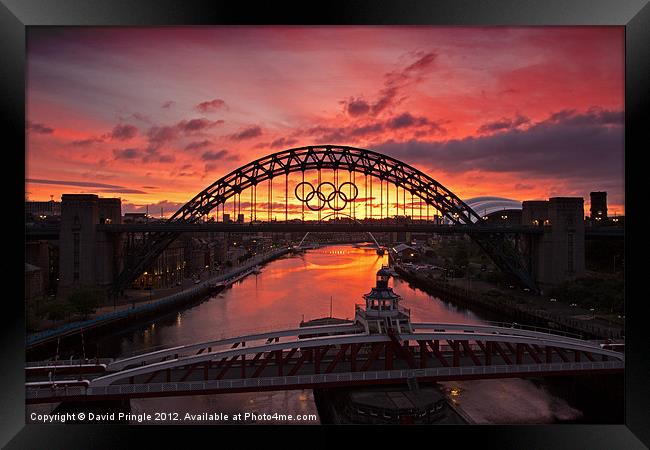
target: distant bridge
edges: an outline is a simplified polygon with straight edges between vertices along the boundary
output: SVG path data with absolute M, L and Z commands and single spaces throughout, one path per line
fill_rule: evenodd
M 176 233 L 191 232 L 214 232 L 237 233 L 264 232 L 399 232 L 453 234 L 475 233 L 480 234 L 502 233 L 538 235 L 543 234 L 544 228 L 540 226 L 512 225 L 447 225 L 421 221 L 403 222 L 386 220 L 380 221 L 353 221 L 301 222 L 291 221 L 287 222 L 279 221 L 252 223 L 243 223 L 206 222 L 192 223 L 164 222 L 121 224 L 102 224 L 96 225 L 98 231 L 104 231 L 110 233 L 158 233 L 167 231 Z M 624 227 L 585 227 L 585 239 L 624 239 Z M 58 226 L 27 228 L 26 233 L 27 239 L 58 239 L 60 230 Z
M 320 222 L 293 222 L 232 223 L 215 222 L 195 223 L 156 223 L 96 225 L 98 230 L 113 233 L 172 232 L 176 233 L 193 232 L 218 232 L 239 233 L 272 232 L 282 233 L 289 232 L 403 232 L 451 234 L 478 233 L 482 234 L 505 233 L 528 234 L 543 234 L 543 230 L 540 226 L 458 225 L 448 225 L 418 222 L 405 223 L 385 221 L 367 222 L 336 221 Z
M 609 373 L 621 373 L 624 369 L 624 353 L 614 350 L 617 346 L 546 332 L 504 326 L 438 323 L 411 323 L 411 329 L 390 330 L 382 334 L 368 334 L 359 323 L 304 327 L 215 340 L 165 349 L 117 360 L 33 362 L 26 366 L 26 403 L 36 403 L 215 394 L 222 393 L 404 383 L 411 379 L 430 381 Z

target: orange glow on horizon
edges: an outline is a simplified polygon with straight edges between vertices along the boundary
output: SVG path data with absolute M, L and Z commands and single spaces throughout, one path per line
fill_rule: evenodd
M 252 160 L 282 149 L 327 143 L 366 148 L 384 153 L 422 170 L 463 199 L 481 196 L 499 196 L 521 201 L 559 196 L 583 196 L 588 216 L 589 191 L 607 190 L 609 215 L 624 215 L 623 143 L 624 29 L 620 27 L 506 27 L 482 28 L 405 27 L 173 27 L 161 29 L 115 28 L 88 28 L 29 31 L 27 96 L 26 199 L 39 200 L 59 199 L 62 193 L 94 193 L 104 197 L 121 197 L 124 212 L 149 210 L 149 215 L 167 217 L 217 179 Z M 285 219 L 284 176 L 273 181 L 273 217 Z M 302 217 L 302 205 L 292 194 L 300 176 L 289 175 L 288 219 Z M 391 205 L 382 216 L 404 215 L 404 199 L 400 194 L 398 210 L 392 185 L 389 194 Z M 373 217 L 379 217 L 379 183 L 375 179 L 371 196 L 366 194 L 358 179 L 359 197 L 374 197 Z M 258 215 L 268 218 L 266 185 L 257 190 Z M 240 196 L 246 221 L 250 219 L 250 198 L 246 191 Z M 355 217 L 364 217 L 363 202 L 356 202 Z M 317 214 L 305 209 L 305 218 L 317 218 Z M 411 215 L 409 193 L 406 214 Z

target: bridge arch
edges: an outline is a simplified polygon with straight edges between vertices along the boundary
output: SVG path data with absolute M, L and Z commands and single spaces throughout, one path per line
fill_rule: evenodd
M 483 218 L 450 190 L 428 175 L 404 162 L 383 154 L 370 150 L 338 145 L 317 145 L 282 150 L 257 159 L 234 170 L 216 181 L 196 195 L 168 219 L 169 222 L 195 223 L 232 197 L 267 180 L 297 172 L 327 169 L 348 171 L 379 179 L 411 193 L 413 197 L 436 209 L 453 224 L 480 226 L 484 224 Z M 500 269 L 512 274 L 532 290 L 537 289 L 514 245 L 504 235 L 489 235 L 469 232 L 470 236 L 491 258 Z M 138 277 L 144 270 L 180 234 L 175 232 L 158 232 L 149 234 L 149 245 L 128 264 L 116 279 L 115 287 L 116 293 Z

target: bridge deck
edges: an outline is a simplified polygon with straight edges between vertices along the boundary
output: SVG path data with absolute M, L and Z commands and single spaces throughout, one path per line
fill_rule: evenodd
M 362 333 L 330 335 L 351 330 L 351 325 L 316 327 L 310 328 L 329 328 L 329 334 L 308 328 L 280 331 L 267 336 L 251 335 L 175 348 L 81 369 L 75 373 L 74 367 L 57 367 L 59 375 L 54 385 L 47 381 L 45 367 L 28 367 L 27 402 L 39 402 L 72 399 L 181 395 L 266 389 L 291 389 L 331 385 L 348 385 L 405 381 L 409 378 L 433 380 L 502 377 L 541 376 L 584 373 L 618 372 L 624 369 L 624 354 L 603 348 L 593 342 L 538 332 L 483 325 L 441 324 L 417 324 L 421 332 L 397 334 L 369 334 Z M 311 331 L 316 337 L 278 341 L 282 336 Z M 266 342 L 249 344 L 265 336 Z M 206 350 L 206 343 L 216 347 Z

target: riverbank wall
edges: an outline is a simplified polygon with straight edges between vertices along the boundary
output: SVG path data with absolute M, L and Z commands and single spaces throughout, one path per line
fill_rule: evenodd
M 62 339 L 69 339 L 81 333 L 89 336 L 107 331 L 116 326 L 122 326 L 127 323 L 144 320 L 167 313 L 218 292 L 242 279 L 252 273 L 255 267 L 281 257 L 289 252 L 289 248 L 283 248 L 257 258 L 227 273 L 214 277 L 192 287 L 149 303 L 105 314 L 88 320 L 72 322 L 59 327 L 28 335 L 26 339 L 26 349 L 28 353 L 38 350 L 39 352 L 51 350 L 56 351 L 56 347 Z
M 595 339 L 622 339 L 623 329 L 614 331 L 610 328 L 600 327 L 596 324 L 590 323 L 539 309 L 525 302 L 497 296 L 490 296 L 483 293 L 462 288 L 420 274 L 395 264 L 394 268 L 398 275 L 408 282 L 430 294 L 491 313 L 510 320 L 517 323 L 542 327 L 580 335 L 584 338 Z

